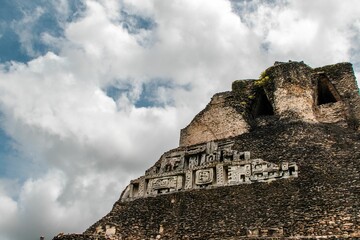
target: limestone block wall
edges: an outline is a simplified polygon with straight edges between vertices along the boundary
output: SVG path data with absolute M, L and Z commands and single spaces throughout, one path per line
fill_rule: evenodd
M 188 126 L 181 130 L 180 135 L 180 146 L 186 146 L 232 137 L 236 136 L 249 131 L 250 127 L 242 115 L 238 113 L 236 109 L 229 103 L 233 100 L 233 96 L 231 92 L 227 92 L 214 95 L 210 102 L 203 111 L 199 112 Z

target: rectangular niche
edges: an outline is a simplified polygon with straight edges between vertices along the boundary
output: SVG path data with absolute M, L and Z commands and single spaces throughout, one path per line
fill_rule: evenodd
M 133 183 L 132 190 L 132 195 L 133 197 L 137 197 L 139 192 L 139 183 Z

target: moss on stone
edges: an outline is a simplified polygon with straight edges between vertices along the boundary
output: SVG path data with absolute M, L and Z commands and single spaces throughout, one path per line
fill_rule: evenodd
M 267 74 L 265 70 L 264 72 L 261 73 L 259 79 L 254 82 L 254 85 L 258 87 L 262 87 L 266 85 L 270 82 L 270 78 Z

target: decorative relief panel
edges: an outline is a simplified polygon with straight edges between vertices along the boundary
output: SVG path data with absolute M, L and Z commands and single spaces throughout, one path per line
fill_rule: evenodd
M 281 169 L 284 171 L 287 171 L 288 169 L 288 163 L 287 162 L 283 162 L 281 165 Z
M 191 169 L 196 167 L 200 164 L 199 163 L 198 155 L 191 155 L 189 158 L 189 166 L 188 164 L 189 169 Z
M 176 156 L 174 157 L 165 157 L 165 159 L 163 161 L 161 169 L 162 169 L 162 172 L 170 172 L 179 170 L 183 168 L 183 164 L 182 157 L 180 156 Z
M 245 151 L 241 152 L 232 149 L 234 142 L 232 141 L 217 142 L 213 142 L 181 149 L 164 154 L 159 161 L 153 167 L 146 171 L 145 176 L 131 182 L 122 196 L 120 200 L 125 201 L 140 197 L 157 195 L 175 191 L 189 190 L 201 187 L 219 187 L 229 185 L 248 184 L 246 183 L 272 181 L 278 179 L 298 176 L 298 168 L 295 163 L 287 162 L 283 162 L 279 164 L 270 163 L 261 159 L 250 159 L 250 152 Z
M 193 185 L 193 174 L 191 170 L 187 170 L 189 171 L 186 171 L 186 175 L 185 178 L 186 176 L 185 185 L 185 189 L 192 189 Z
M 176 188 L 177 182 L 177 177 L 175 176 L 173 177 L 161 178 L 153 179 L 153 181 L 152 186 L 153 190 L 158 190 L 165 189 Z
M 147 189 L 147 194 L 154 194 L 165 193 L 174 191 L 178 191 L 182 189 L 183 182 L 183 178 L 180 174 L 179 176 L 175 176 L 159 178 L 149 179 L 149 181 Z
M 251 173 L 250 172 L 250 165 L 249 164 L 242 166 L 238 165 L 234 166 L 229 166 L 228 169 L 228 180 L 229 184 L 237 184 L 243 182 L 244 182 L 247 180 Z
M 200 185 L 209 184 L 213 182 L 214 176 L 214 171 L 211 167 L 211 169 L 207 169 L 199 170 L 196 171 L 196 176 L 195 183 L 196 185 Z
M 216 167 L 216 181 L 217 185 L 221 185 L 220 186 L 225 184 L 224 179 L 224 168 L 223 164 L 217 164 Z

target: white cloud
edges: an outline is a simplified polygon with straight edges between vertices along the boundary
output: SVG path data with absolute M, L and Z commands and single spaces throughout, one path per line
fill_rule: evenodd
M 5 202 L 0 208 L 0 213 L 13 221 L 0 222 L 0 230 L 12 240 L 25 239 L 26 233 L 34 239 L 44 233 L 48 238 L 60 231 L 82 231 L 108 211 L 130 179 L 138 177 L 159 158 L 163 152 L 177 146 L 179 132 L 208 101 L 213 93 L 230 89 L 232 81 L 241 78 L 257 78 L 260 72 L 277 60 L 303 60 L 314 67 L 352 59 L 359 62 L 359 54 L 350 49 L 360 50 L 355 40 L 359 35 L 359 7 L 354 7 L 358 2 L 331 1 L 304 4 L 300 1 L 267 3 L 260 1 L 238 3 L 240 17 L 232 11 L 236 4 L 224 0 L 206 1 L 179 0 L 171 1 L 85 1 L 86 8 L 81 17 L 63 25 L 64 37 L 57 37 L 44 32 L 41 39 L 58 51 L 40 56 L 26 64 L 16 63 L 7 64 L 0 70 L 0 108 L 5 117 L 2 126 L 10 136 L 18 142 L 18 150 L 45 172 L 37 171 L 19 187 L 16 194 L 0 190 L 0 201 Z M 123 24 L 123 12 L 154 21 L 154 27 L 129 31 Z M 172 84 L 157 84 L 151 96 L 158 105 L 146 108 L 135 108 L 146 85 L 165 80 Z M 105 90 L 109 85 L 123 89 L 116 100 L 108 96 Z M 69 12 L 67 1 L 62 0 L 57 14 L 67 16 Z M 35 38 L 24 24 L 26 17 L 18 25 L 29 39 Z
M 12 224 L 16 215 L 17 208 L 17 204 L 16 201 L 5 195 L 0 195 L 0 201 L 1 203 L 0 208 L 0 212 L 1 216 L 6 216 L 6 218 L 4 218 L 4 217 L 0 219 L 0 226 L 4 229 L 8 228 L 7 227 Z
M 18 35 L 20 40 L 21 45 L 26 53 L 31 56 L 36 56 L 39 54 L 33 47 L 34 39 L 38 37 L 33 34 L 31 26 L 32 28 L 34 24 L 34 23 L 39 20 L 40 17 L 44 14 L 44 10 L 43 8 L 39 6 L 34 9 L 31 13 L 23 12 L 24 16 L 21 21 L 12 23 L 13 27 L 13 28 Z

